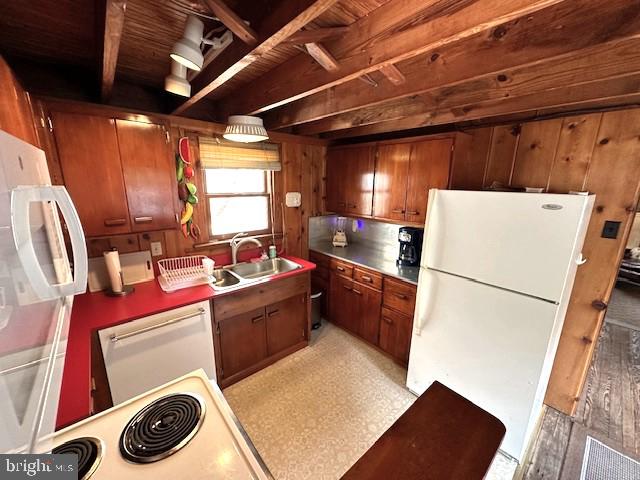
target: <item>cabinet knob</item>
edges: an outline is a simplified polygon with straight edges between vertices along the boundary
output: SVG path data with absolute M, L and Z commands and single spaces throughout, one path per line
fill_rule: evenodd
M 600 300 L 594 300 L 591 304 L 594 309 L 601 311 L 606 310 L 608 307 L 607 303 L 604 302 Z
M 105 219 L 104 221 L 104 225 L 108 227 L 116 226 L 120 226 L 126 224 L 126 219 L 124 218 L 118 218 L 114 219 Z

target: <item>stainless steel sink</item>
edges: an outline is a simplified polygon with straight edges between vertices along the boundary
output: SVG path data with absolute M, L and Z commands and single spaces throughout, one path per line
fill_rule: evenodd
M 279 274 L 302 268 L 302 266 L 289 260 L 282 258 L 276 258 L 254 263 L 249 263 L 251 262 L 237 264 L 227 269 L 234 273 L 242 279 L 248 280 L 252 280 Z
M 214 290 L 223 290 L 232 287 L 236 286 L 240 283 L 240 279 L 229 271 L 221 269 L 214 270 L 212 277 L 215 281 L 211 285 Z

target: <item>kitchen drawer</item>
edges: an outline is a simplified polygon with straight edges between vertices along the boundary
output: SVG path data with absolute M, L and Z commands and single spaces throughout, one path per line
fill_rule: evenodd
M 330 269 L 338 274 L 349 278 L 353 278 L 353 273 L 354 267 L 352 264 L 340 261 L 335 259 L 331 259 L 330 265 Z
M 397 311 L 413 317 L 415 305 L 416 293 L 416 287 L 408 283 L 384 277 L 383 286 L 383 305 Z
M 382 289 L 382 275 L 376 272 L 360 267 L 355 267 L 353 273 L 353 279 L 358 282 L 371 287 L 379 290 Z

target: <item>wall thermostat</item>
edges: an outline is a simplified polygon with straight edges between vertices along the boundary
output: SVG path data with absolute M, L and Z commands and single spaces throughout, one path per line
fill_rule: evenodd
M 301 205 L 301 193 L 299 192 L 287 192 L 285 196 L 285 203 L 287 207 L 300 207 Z

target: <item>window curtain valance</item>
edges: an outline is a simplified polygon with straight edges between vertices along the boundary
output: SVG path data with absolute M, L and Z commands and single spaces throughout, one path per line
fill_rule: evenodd
M 281 171 L 281 165 L 278 145 L 270 143 L 244 144 L 229 142 L 213 137 L 199 137 L 200 159 L 203 168 L 246 169 L 254 169 L 276 171 Z

